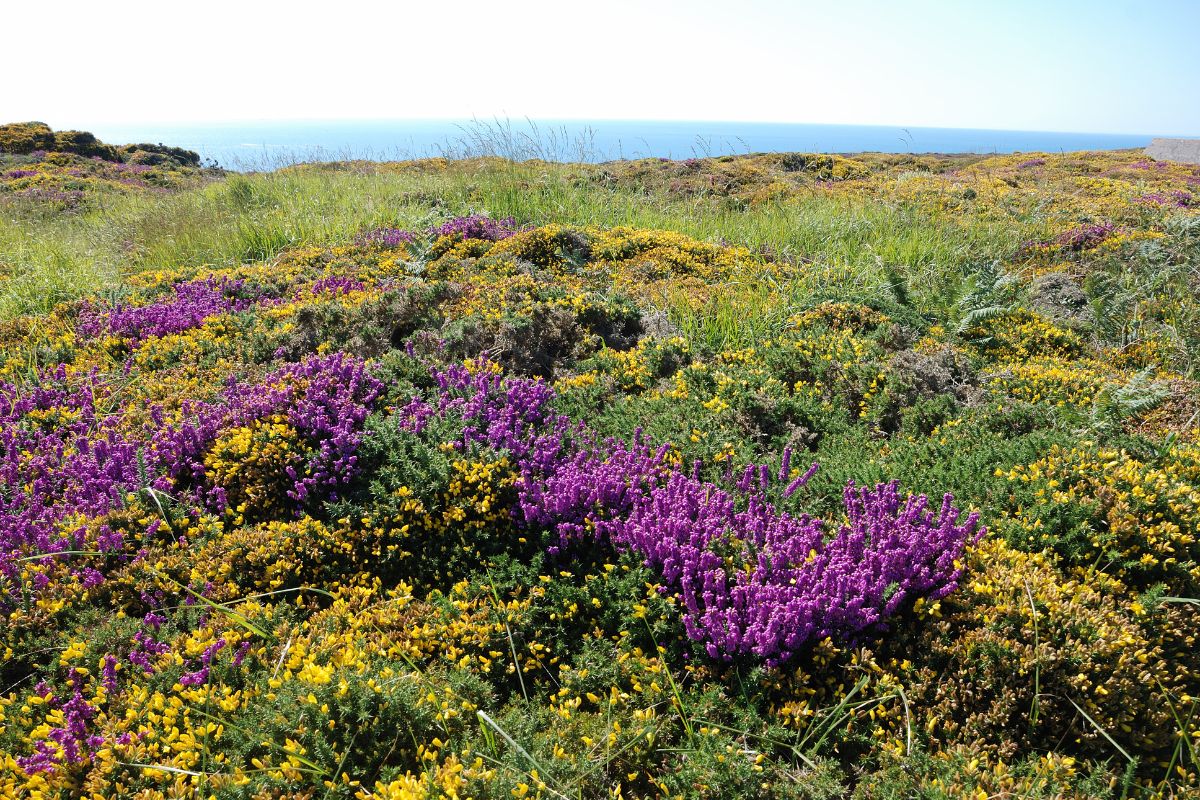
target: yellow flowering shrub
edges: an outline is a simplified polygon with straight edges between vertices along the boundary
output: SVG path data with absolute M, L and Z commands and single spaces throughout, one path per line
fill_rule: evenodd
M 234 427 L 224 432 L 215 442 L 204 458 L 207 481 L 223 490 L 235 515 L 233 525 L 285 517 L 296 504 L 288 495 L 297 474 L 303 474 L 304 447 L 296 430 L 290 426 L 283 415 L 275 415 L 269 419 L 256 420 L 249 425 Z
M 1100 567 L 1126 580 L 1144 585 L 1165 579 L 1173 590 L 1186 593 L 1200 585 L 1200 570 L 1195 563 L 1200 551 L 1200 469 L 1196 444 L 1184 443 L 1171 447 L 1158 463 L 1147 463 L 1124 451 L 1108 448 L 1075 447 L 1068 449 L 1055 445 L 1043 459 L 1027 465 L 1020 465 L 1003 474 L 1011 481 L 1023 486 L 1026 503 L 1018 506 L 997 527 L 1013 540 L 1034 549 L 1051 544 L 1071 565 Z
M 1025 309 L 1018 309 L 987 317 L 979 322 L 968 325 L 960 334 L 979 353 L 997 361 L 1025 360 L 1040 357 L 1058 357 L 1070 359 L 1080 357 L 1086 353 L 1085 344 L 1077 333 L 1058 327 L 1038 313 Z
M 1156 608 L 1124 602 L 1121 584 L 1101 573 L 1066 578 L 1046 554 L 1018 552 L 994 537 L 973 550 L 971 577 L 961 591 L 940 602 L 938 615 L 919 636 L 910 697 L 932 742 L 987 748 L 1003 760 L 1029 751 L 1049 736 L 1076 754 L 1105 758 L 1113 753 L 1112 738 L 1129 751 L 1151 754 L 1156 764 L 1166 765 L 1179 741 L 1172 708 L 1198 695 L 1200 616 L 1195 608 L 1173 605 Z

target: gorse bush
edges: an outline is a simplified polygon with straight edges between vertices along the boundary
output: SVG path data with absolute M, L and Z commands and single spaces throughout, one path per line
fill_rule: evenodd
M 102 143 L 92 133 L 81 131 L 59 131 L 54 133 L 54 143 L 52 149 L 59 152 L 68 153 L 91 158 L 98 158 L 108 161 L 123 161 L 116 147 Z
M 26 123 L 12 123 L 0 125 L 0 153 L 18 155 L 27 155 L 37 151 L 46 151 L 53 150 L 55 145 L 55 134 L 46 124 L 39 122 L 28 122 Z

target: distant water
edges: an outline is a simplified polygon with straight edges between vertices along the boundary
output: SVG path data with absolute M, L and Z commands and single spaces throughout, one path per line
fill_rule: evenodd
M 682 158 L 765 152 L 1011 153 L 1040 151 L 1051 152 L 1146 147 L 1153 136 L 1139 135 L 846 125 L 715 122 L 618 121 L 571 121 L 503 122 L 448 120 L 249 122 L 193 125 L 92 126 L 102 140 L 115 143 L 158 142 L 190 149 L 233 169 L 267 169 L 301 161 L 358 158 L 390 160 L 431 156 L 496 154 L 520 159 L 538 157 L 551 160 L 592 161 L 653 157 Z

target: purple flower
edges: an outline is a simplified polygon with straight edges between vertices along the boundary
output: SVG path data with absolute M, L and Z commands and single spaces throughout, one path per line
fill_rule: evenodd
M 301 470 L 289 465 L 287 473 L 293 487 L 286 492 L 298 511 L 311 503 L 336 498 L 338 490 L 347 485 L 358 470 L 357 450 L 363 438 L 363 426 L 383 388 L 361 360 L 337 352 L 329 356 L 315 356 L 277 370 L 260 383 L 246 385 L 233 382 L 225 390 L 223 403 L 212 404 L 196 402 L 184 404 L 185 421 L 175 426 L 158 428 L 153 434 L 148 460 L 181 487 L 191 487 L 197 497 L 216 511 L 228 506 L 224 488 L 209 484 L 203 457 L 224 430 L 249 424 L 280 413 L 308 446 L 308 456 Z M 161 410 L 154 413 L 161 419 Z
M 1080 251 L 1094 248 L 1110 237 L 1117 230 L 1112 223 L 1102 223 L 1082 226 L 1069 230 L 1055 237 L 1052 243 L 1064 249 L 1072 251 Z
M 206 320 L 216 315 L 245 310 L 256 304 L 259 297 L 248 292 L 245 281 L 209 278 L 175 284 L 170 295 L 156 302 L 145 305 L 118 304 L 110 308 L 89 304 L 81 310 L 77 323 L 77 332 L 90 338 L 106 334 L 120 336 L 137 344 L 149 338 L 169 335 L 200 326 Z
M 398 229 L 386 228 L 373 230 L 360 235 L 357 239 L 357 243 L 365 245 L 370 244 L 375 244 L 390 248 L 398 247 L 402 244 L 410 244 L 416 241 L 416 234 Z
M 358 280 L 350 277 L 333 275 L 322 278 L 313 283 L 308 292 L 312 295 L 329 294 L 336 295 L 344 295 L 356 291 L 361 291 L 365 288 L 365 284 Z
M 22 585 L 39 593 L 47 589 L 56 563 L 68 559 L 74 566 L 80 559 L 58 554 L 85 548 L 83 527 L 64 532 L 59 525 L 68 518 L 100 516 L 119 506 L 127 490 L 140 485 L 137 444 L 117 432 L 117 419 L 99 411 L 112 391 L 93 374 L 69 380 L 63 366 L 42 374 L 32 390 L 0 381 L 0 485 L 16 490 L 0 492 L 0 576 L 6 578 L 0 591 L 0 610 L 20 602 L 19 589 Z M 85 587 L 99 585 L 104 574 L 87 564 L 66 568 Z M 98 548 L 113 553 L 124 543 L 120 535 L 103 526 L 99 529 Z M 27 568 L 34 573 L 31 580 L 20 577 Z
M 957 587 L 964 548 L 984 533 L 974 513 L 963 519 L 948 494 L 934 510 L 925 496 L 902 496 L 895 480 L 870 489 L 847 485 L 843 498 L 848 522 L 831 533 L 822 520 L 780 512 L 766 498 L 774 483 L 790 477 L 790 449 L 774 474 L 766 466 L 748 465 L 742 472 L 732 493 L 699 479 L 698 463 L 690 475 L 666 464 L 667 445 L 655 449 L 636 432 L 632 445 L 612 440 L 601 442 L 552 412 L 553 391 L 541 381 L 502 378 L 486 370 L 474 375 L 458 366 L 434 374 L 439 390 L 437 414 L 459 416 L 465 422 L 461 447 L 479 443 L 508 452 L 519 468 L 516 520 L 524 526 L 552 530 L 558 538 L 551 551 L 560 554 L 585 538 L 639 554 L 683 600 L 685 630 L 715 658 L 756 657 L 773 666 L 782 663 L 826 636 L 846 641 L 884 629 L 889 618 L 919 597 L 940 598 Z M 815 464 L 781 490 L 785 499 L 806 483 L 817 470 Z
M 512 236 L 518 229 L 514 219 L 510 217 L 498 221 L 482 215 L 471 215 L 471 216 L 455 218 L 431 229 L 431 233 L 436 236 L 458 236 L 464 239 L 476 239 L 495 242 Z
M 145 631 L 138 631 L 134 636 L 134 647 L 128 658 L 131 663 L 139 667 L 147 674 L 152 674 L 154 670 L 152 658 L 162 655 L 170 651 L 170 646 L 155 639 Z
M 1167 193 L 1157 192 L 1147 193 L 1135 198 L 1135 202 L 1144 205 L 1161 207 L 1182 208 L 1190 207 L 1194 203 L 1194 198 L 1190 193 L 1180 190 L 1175 190 Z
M 52 708 L 62 711 L 63 724 L 50 730 L 45 741 L 39 741 L 36 746 L 37 750 L 33 755 L 17 758 L 18 765 L 27 773 L 49 772 L 58 767 L 85 763 L 90 753 L 102 746 L 104 738 L 88 733 L 89 724 L 98 712 L 84 697 L 82 691 L 83 678 L 77 673 L 72 673 L 70 680 L 72 692 L 70 698 L 64 701 L 47 689 L 41 693 Z M 61 752 L 57 753 L 47 742 L 53 742 L 59 746 Z
M 925 496 L 901 498 L 895 481 L 869 489 L 847 486 L 844 499 L 849 522 L 829 537 L 821 520 L 779 512 L 753 489 L 741 511 L 736 496 L 677 472 L 640 497 L 628 517 L 595 523 L 618 546 L 636 552 L 680 593 L 685 609 L 684 621 L 689 637 L 704 643 L 710 657 L 726 659 L 750 654 L 772 665 L 784 662 L 815 641 L 830 637 L 846 641 L 881 628 L 905 603 L 920 597 L 940 598 L 958 586 L 963 549 L 981 533 L 975 514 L 961 523 L 948 495 L 937 512 L 930 511 Z
M 451 219 L 440 225 L 429 228 L 426 233 L 432 237 L 447 236 L 454 236 L 464 239 L 475 239 L 494 242 L 509 238 L 521 229 L 511 217 L 498 220 L 482 215 L 471 215 Z M 412 244 L 418 239 L 418 233 L 390 228 L 380 228 L 360 234 L 356 240 L 359 244 L 375 244 L 387 247 L 396 247 L 402 244 Z
M 117 686 L 117 668 L 118 660 L 114 655 L 109 654 L 104 657 L 102 671 L 102 678 L 103 684 L 107 692 L 111 694 L 116 692 Z

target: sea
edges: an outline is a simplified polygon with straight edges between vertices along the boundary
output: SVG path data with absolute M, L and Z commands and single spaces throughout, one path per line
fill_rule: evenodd
M 592 120 L 446 120 L 262 121 L 158 125 L 98 125 L 89 127 L 101 140 L 114 143 L 154 142 L 183 147 L 198 152 L 206 161 L 236 170 L 266 170 L 301 162 L 357 159 L 398 160 L 436 156 L 460 157 L 497 155 L 520 160 L 539 158 L 546 160 L 600 162 L 623 159 L 656 158 L 680 159 L 767 152 L 854 153 L 858 152 L 1003 154 L 1019 152 L 1059 152 L 1146 147 L 1153 135 L 854 125 L 684 121 Z

